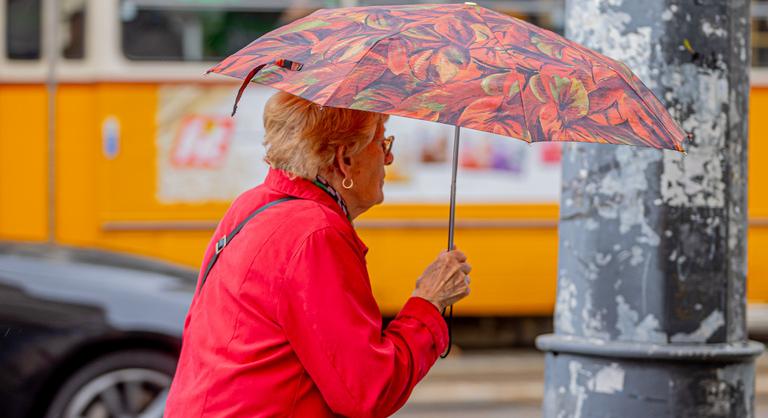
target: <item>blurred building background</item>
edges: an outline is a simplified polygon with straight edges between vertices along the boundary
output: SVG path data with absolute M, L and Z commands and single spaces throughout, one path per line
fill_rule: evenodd
M 266 173 L 261 142 L 261 109 L 271 90 L 256 87 L 248 90 L 237 118 L 228 117 L 237 83 L 218 76 L 202 76 L 208 67 L 267 31 L 324 7 L 390 3 L 365 1 L 123 0 L 0 0 L 0 159 L 0 241 L 49 243 L 135 254 L 196 268 L 216 222 L 236 194 L 259 183 Z M 505 318 L 546 318 L 551 314 L 555 296 L 560 150 L 558 144 L 528 145 L 484 133 L 469 132 L 461 154 L 457 243 L 473 258 L 473 296 L 456 308 L 458 316 L 472 319 L 475 329 L 498 331 L 492 338 L 511 339 Z M 407 297 L 423 266 L 444 246 L 446 232 L 450 127 L 393 117 L 387 129 L 398 137 L 396 161 L 387 174 L 386 203 L 365 215 L 356 226 L 371 249 L 368 258 L 375 293 L 385 313 L 393 314 Z M 758 192 L 768 173 L 758 170 L 768 151 L 760 140 L 767 133 L 768 95 L 768 0 L 753 1 L 753 54 L 750 165 L 749 301 L 755 310 L 768 300 L 768 262 L 761 254 L 768 245 L 768 198 Z M 486 1 L 481 4 L 562 33 L 563 0 L 525 0 L 521 1 Z

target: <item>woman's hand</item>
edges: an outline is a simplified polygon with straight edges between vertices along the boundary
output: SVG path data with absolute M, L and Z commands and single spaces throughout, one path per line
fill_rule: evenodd
M 454 250 L 441 253 L 434 262 L 430 264 L 416 283 L 416 288 L 411 295 L 425 299 L 435 305 L 439 311 L 467 296 L 470 292 L 470 280 L 468 275 L 472 267 L 466 262 L 468 258 L 460 251 Z

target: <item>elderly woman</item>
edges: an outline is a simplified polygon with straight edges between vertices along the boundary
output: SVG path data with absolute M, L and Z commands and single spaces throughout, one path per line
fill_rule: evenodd
M 197 294 L 190 308 L 184 329 L 182 353 L 167 402 L 166 417 L 328 417 L 332 416 L 379 417 L 391 415 L 405 403 L 413 389 L 447 347 L 447 330 L 440 311 L 469 294 L 469 266 L 461 251 L 442 252 L 416 281 L 415 290 L 395 319 L 382 330 L 382 318 L 371 291 L 365 259 L 367 249 L 354 230 L 352 220 L 383 200 L 384 166 L 392 163 L 392 137 L 384 137 L 385 115 L 346 109 L 325 108 L 281 91 L 268 100 L 264 113 L 266 158 L 271 168 L 264 183 L 240 195 L 224 216 L 205 255 L 205 267 L 215 255 L 219 257 L 208 273 L 204 267 Z M 230 243 L 220 240 L 261 208 Z

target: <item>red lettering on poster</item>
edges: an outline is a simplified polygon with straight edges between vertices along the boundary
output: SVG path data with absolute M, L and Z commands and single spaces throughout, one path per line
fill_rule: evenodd
M 172 165 L 179 168 L 205 168 L 212 169 L 220 167 L 227 155 L 234 131 L 234 121 L 228 116 L 188 115 L 184 118 L 173 142 L 170 155 Z

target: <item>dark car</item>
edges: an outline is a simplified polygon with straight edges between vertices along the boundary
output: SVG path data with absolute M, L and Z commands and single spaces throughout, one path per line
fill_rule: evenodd
M 1 244 L 0 249 L 0 396 L 4 418 L 24 418 L 39 417 L 54 418 L 161 417 L 180 347 L 184 319 L 195 288 L 195 272 L 146 260 L 102 252 L 76 250 L 50 246 L 24 246 Z

